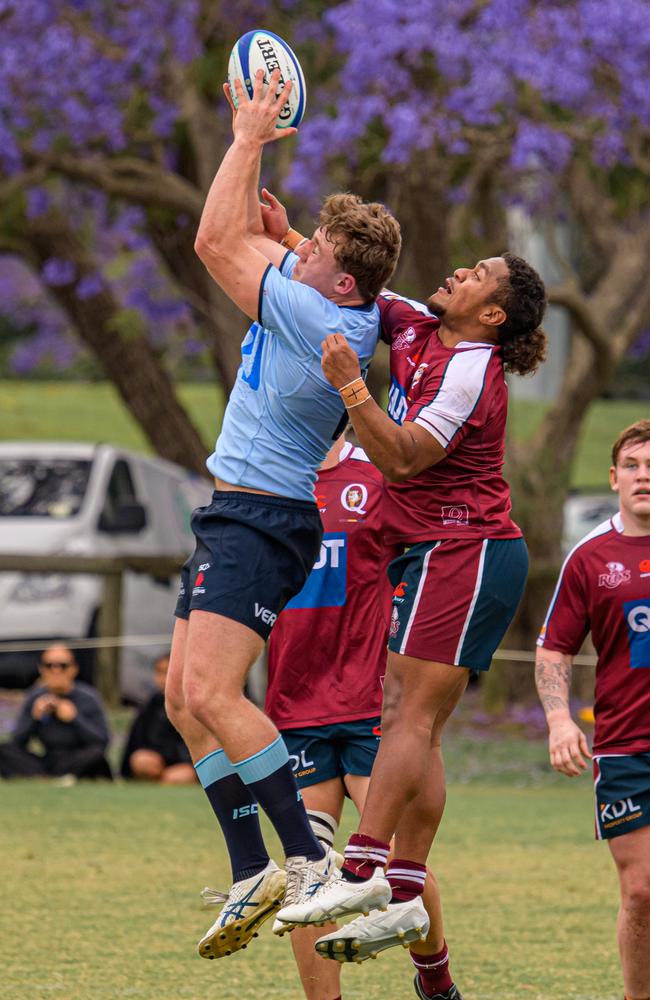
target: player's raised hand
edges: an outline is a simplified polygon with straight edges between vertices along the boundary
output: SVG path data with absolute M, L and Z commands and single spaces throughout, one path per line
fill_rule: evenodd
M 224 83 L 222 89 L 228 103 L 230 107 L 232 115 L 232 129 L 234 135 L 235 129 L 235 120 L 237 112 L 228 83 Z
M 287 234 L 289 227 L 288 216 L 286 210 L 280 201 L 266 188 L 262 188 L 261 193 L 263 201 L 260 204 L 260 209 L 265 232 L 267 236 L 277 242 L 281 242 Z
M 280 71 L 277 69 L 272 72 L 267 90 L 264 93 L 264 72 L 260 69 L 256 73 L 253 89 L 253 95 L 250 99 L 239 78 L 234 81 L 235 95 L 238 109 L 233 121 L 233 127 L 235 138 L 243 137 L 264 144 L 284 138 L 297 132 L 297 128 L 276 128 L 277 121 L 291 91 L 292 83 L 289 79 L 276 97 L 277 88 L 280 80 Z
M 322 356 L 321 362 L 323 373 L 332 386 L 338 390 L 361 376 L 361 372 L 358 357 L 341 333 L 330 334 L 321 344 Z
M 592 758 L 590 753 L 585 735 L 579 727 L 570 718 L 549 722 L 549 750 L 551 766 L 557 771 L 570 777 L 578 776 L 589 766 L 585 758 Z

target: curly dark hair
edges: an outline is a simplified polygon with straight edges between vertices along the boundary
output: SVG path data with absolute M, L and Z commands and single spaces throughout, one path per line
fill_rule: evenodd
M 507 252 L 502 255 L 508 267 L 508 276 L 501 279 L 494 300 L 506 312 L 506 319 L 499 329 L 499 342 L 502 346 L 502 354 L 505 371 L 525 375 L 534 373 L 546 356 L 547 336 L 540 327 L 546 307 L 546 294 L 544 285 L 538 273 L 522 258 Z

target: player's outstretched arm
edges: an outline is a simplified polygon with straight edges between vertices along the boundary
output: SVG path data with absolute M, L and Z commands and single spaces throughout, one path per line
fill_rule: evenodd
M 291 83 L 287 84 L 276 98 L 279 71 L 274 71 L 267 92 L 263 94 L 263 75 L 260 71 L 255 79 L 253 98 L 248 100 L 240 80 L 235 82 L 239 108 L 234 121 L 234 142 L 226 154 L 208 194 L 194 248 L 213 278 L 236 304 L 251 318 L 257 319 L 260 284 L 269 260 L 247 242 L 251 189 L 256 190 L 261 150 L 265 144 L 294 133 L 296 129 L 275 129 L 276 122 L 290 91 Z
M 341 334 L 332 334 L 322 344 L 322 369 L 328 381 L 340 392 L 356 433 L 363 448 L 372 462 L 390 480 L 396 482 L 404 481 L 444 459 L 447 453 L 435 438 L 425 429 L 411 422 L 400 426 L 393 422 L 372 398 L 362 379 L 358 357 Z
M 588 767 L 585 758 L 591 757 L 585 735 L 572 719 L 570 711 L 569 701 L 573 656 L 542 647 L 538 647 L 536 655 L 535 680 L 538 693 L 544 709 L 549 729 L 549 751 L 551 764 L 555 770 L 570 777 L 579 775 Z
M 246 236 L 248 244 L 261 253 L 279 269 L 290 246 L 283 240 L 289 228 L 286 211 L 279 201 L 264 188 L 262 194 L 263 202 L 259 200 L 258 193 L 261 162 L 261 150 L 255 174 L 249 186 L 247 198 L 247 209 Z M 228 83 L 223 83 L 223 92 L 231 110 L 233 131 L 234 135 L 237 110 L 234 104 Z M 271 210 L 273 218 L 270 228 L 266 224 L 267 214 Z M 277 225 L 284 227 L 276 237 Z

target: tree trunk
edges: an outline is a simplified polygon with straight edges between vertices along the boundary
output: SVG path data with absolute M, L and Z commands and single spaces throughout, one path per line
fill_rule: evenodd
M 97 273 L 98 268 L 77 234 L 57 212 L 25 222 L 22 238 L 28 244 L 32 262 L 40 270 L 48 259 L 53 257 L 70 262 L 74 266 L 76 277 L 72 283 L 51 287 L 51 293 L 69 317 L 84 343 L 88 345 L 100 362 L 108 378 L 114 383 L 131 414 L 143 430 L 155 451 L 161 456 L 206 476 L 205 462 L 209 451 L 177 397 L 171 380 L 142 330 L 123 330 L 124 312 L 108 288 L 87 298 L 80 298 L 76 292 L 79 278 Z

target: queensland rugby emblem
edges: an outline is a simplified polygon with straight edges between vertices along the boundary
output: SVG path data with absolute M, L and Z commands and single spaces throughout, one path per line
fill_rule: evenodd
M 354 483 L 347 486 L 342 490 L 341 497 L 341 505 L 348 511 L 359 514 L 366 514 L 365 508 L 368 498 L 368 492 L 367 488 L 364 484 Z
M 415 329 L 410 325 L 406 330 L 401 332 L 396 338 L 392 345 L 392 349 L 396 351 L 404 350 L 411 346 L 415 340 L 416 334 Z
M 614 589 L 622 584 L 629 582 L 631 578 L 631 571 L 622 564 L 617 562 L 610 562 L 605 565 L 607 565 L 608 573 L 599 574 L 599 586 Z

